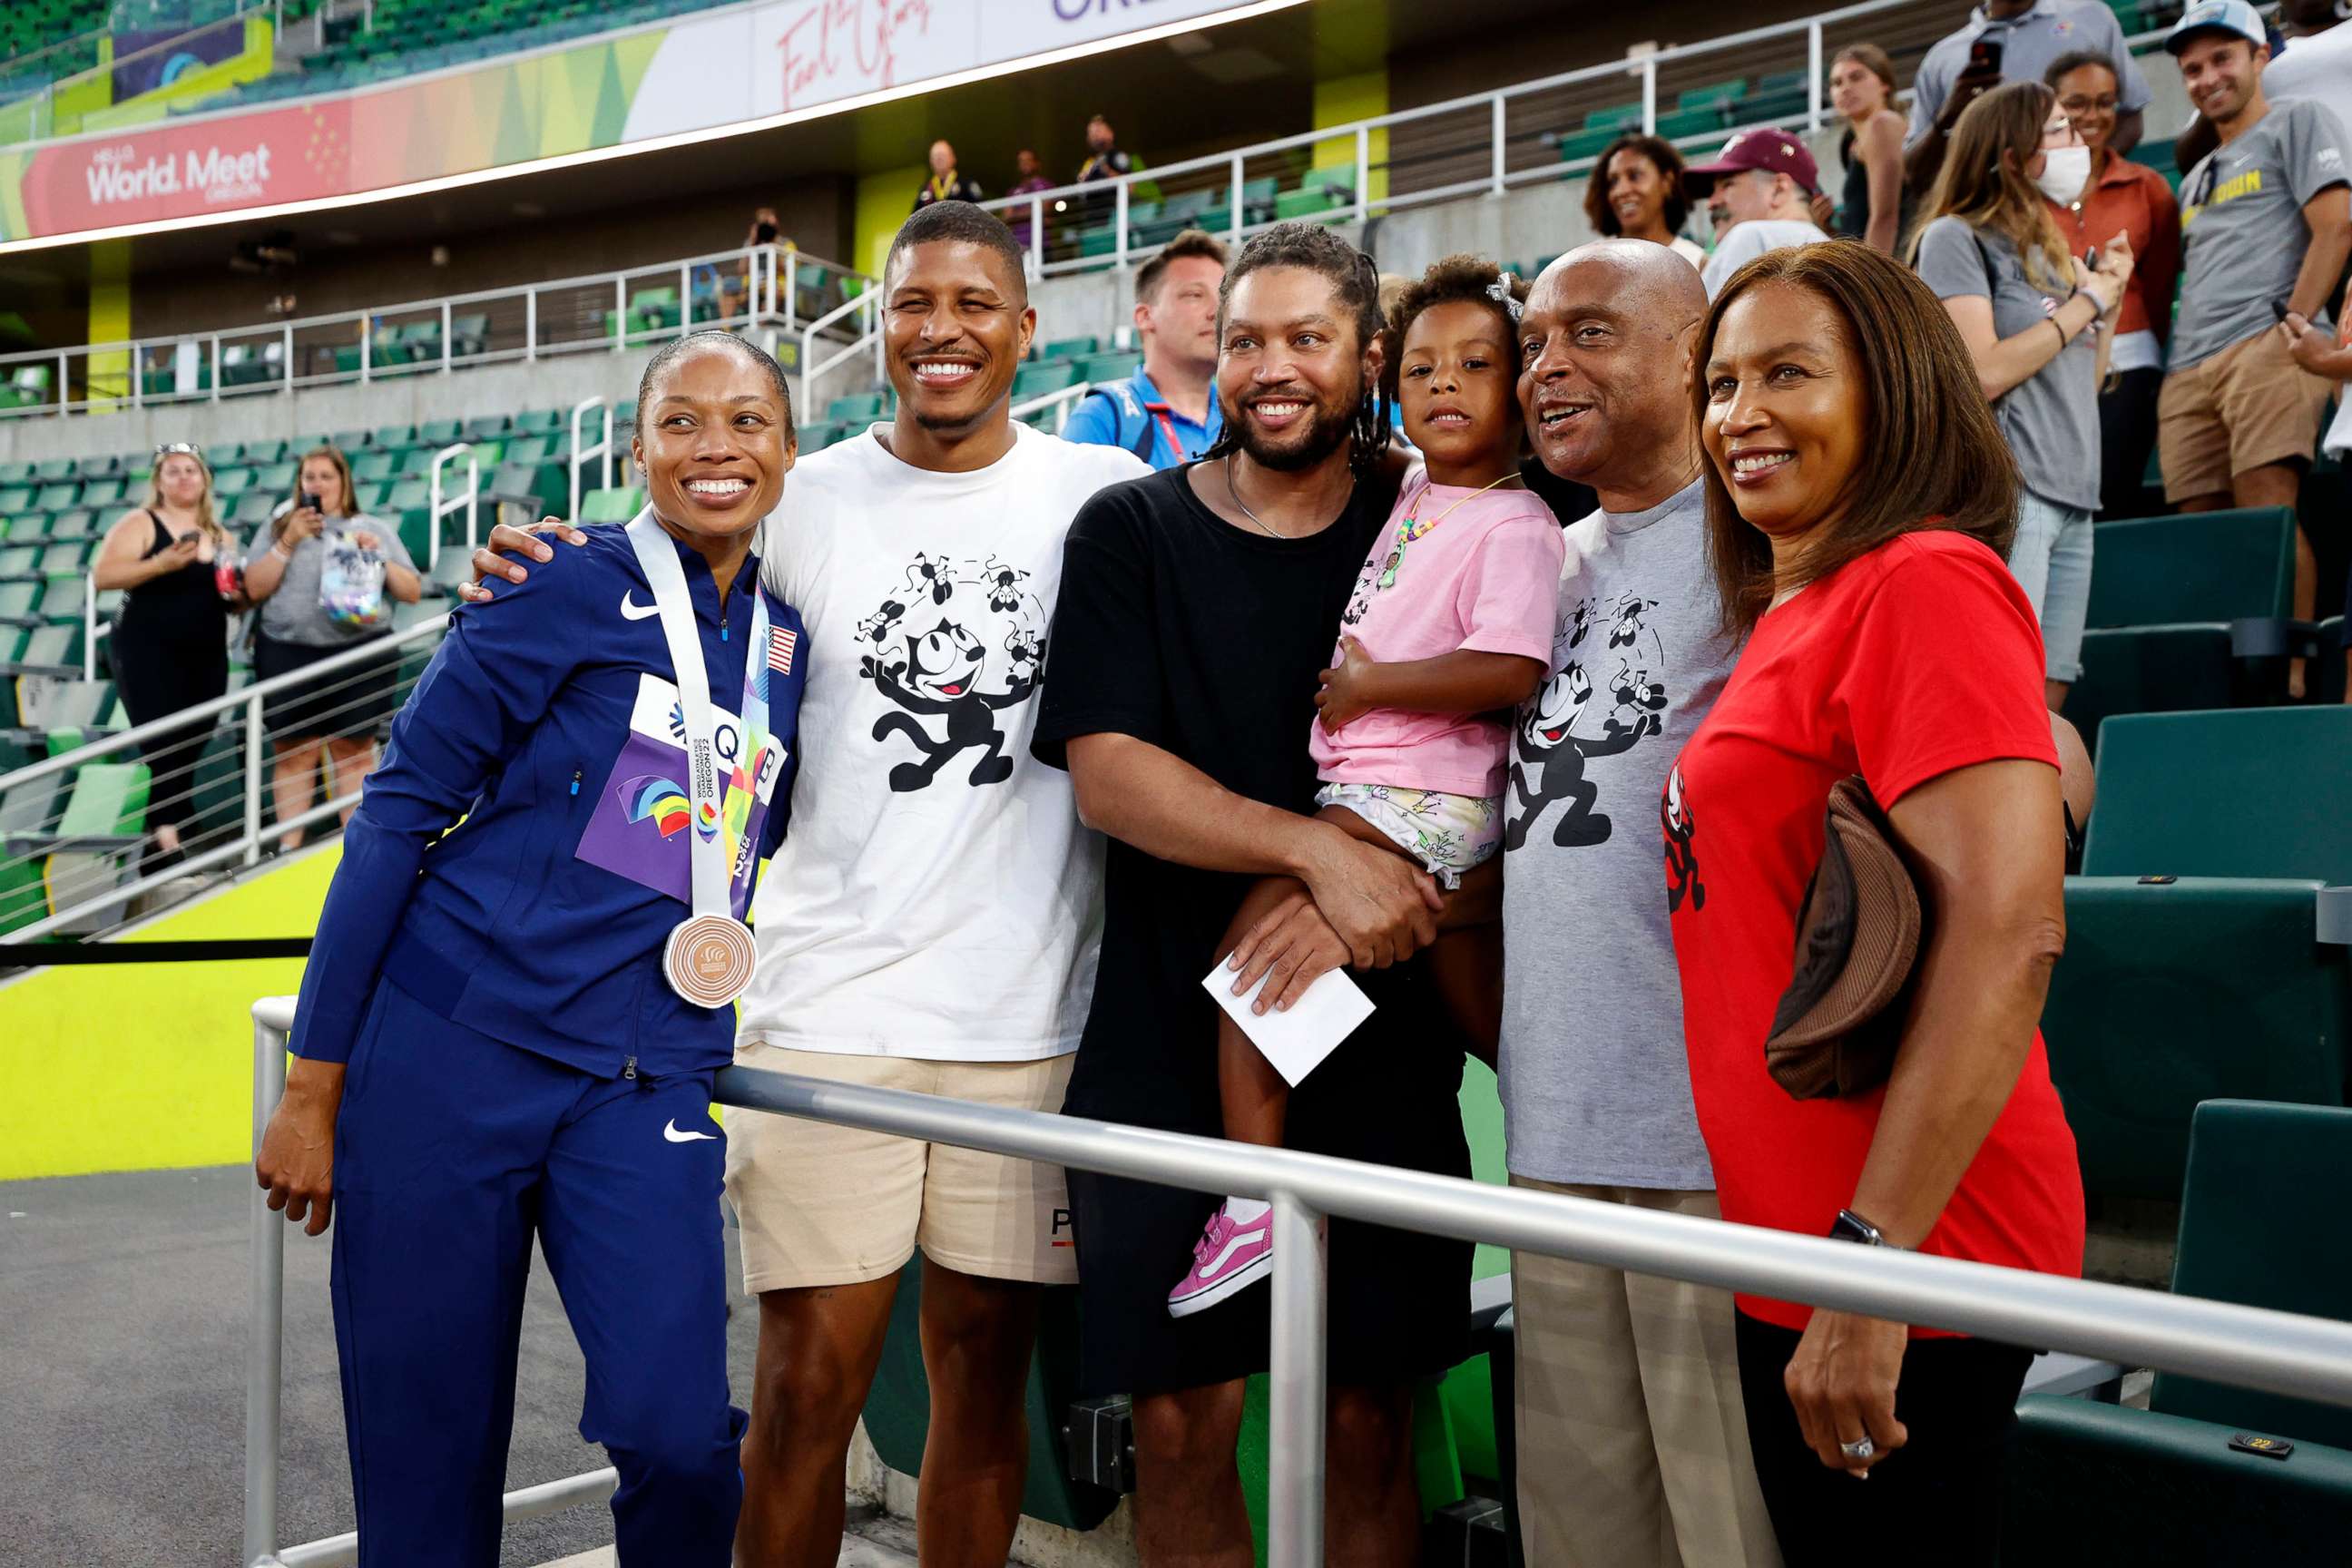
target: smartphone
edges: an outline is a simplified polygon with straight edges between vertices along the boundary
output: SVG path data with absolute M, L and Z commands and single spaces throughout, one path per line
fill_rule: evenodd
M 2100 270 L 2102 264 L 2102 253 L 2100 247 L 2095 247 L 2086 249 L 2082 258 L 2084 264 L 2091 270 Z
M 322 499 L 320 495 L 307 491 L 299 494 L 298 500 L 299 508 L 320 511 L 323 510 Z
M 2283 324 L 2290 311 L 2290 305 L 2286 300 L 2274 300 L 2271 302 L 2274 316 Z
M 2005 46 L 2000 40 L 1979 37 L 1970 45 L 1966 73 L 1972 76 L 2000 76 Z

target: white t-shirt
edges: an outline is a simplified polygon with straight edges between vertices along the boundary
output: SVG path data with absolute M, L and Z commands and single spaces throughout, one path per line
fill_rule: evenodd
M 1074 445 L 1016 424 L 1013 448 L 989 468 L 953 475 L 915 468 L 887 452 L 873 429 L 800 462 L 767 529 L 762 581 L 802 613 L 806 675 L 789 833 L 754 896 L 761 964 L 741 1005 L 740 1037 L 805 1051 L 965 1061 L 1038 1060 L 1076 1050 L 1091 999 L 1103 914 L 1103 842 L 1078 823 L 1070 776 L 1030 757 L 1037 687 L 1062 569 L 1065 536 L 1079 507 L 1102 487 L 1150 472 L 1119 448 Z
M 1712 300 L 1729 279 L 1746 263 L 1773 249 L 1826 241 L 1832 237 L 1808 220 L 1758 219 L 1739 223 L 1720 240 L 1701 276 L 1707 297 Z

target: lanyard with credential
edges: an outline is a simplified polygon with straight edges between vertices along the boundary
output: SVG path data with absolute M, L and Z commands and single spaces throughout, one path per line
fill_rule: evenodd
M 746 990 L 756 964 L 756 946 L 749 928 L 732 914 L 732 868 L 722 845 L 723 782 L 716 752 L 716 719 L 687 581 L 673 542 L 647 507 L 626 531 L 652 595 L 671 659 L 684 730 L 690 820 L 688 837 L 692 914 L 674 929 L 665 946 L 664 969 L 670 986 L 683 998 L 705 1008 L 730 1005 Z M 755 585 L 751 634 L 747 645 L 738 747 L 752 785 L 758 763 L 753 746 L 766 735 L 765 657 L 770 634 L 766 606 Z

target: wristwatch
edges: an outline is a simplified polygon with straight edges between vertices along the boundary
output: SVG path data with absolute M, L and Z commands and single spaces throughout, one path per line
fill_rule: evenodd
M 1828 1236 L 1832 1239 L 1851 1242 L 1864 1246 L 1903 1250 L 1886 1238 L 1877 1226 L 1850 1209 L 1841 1209 Z

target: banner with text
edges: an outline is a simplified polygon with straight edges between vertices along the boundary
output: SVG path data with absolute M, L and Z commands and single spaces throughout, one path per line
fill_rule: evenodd
M 0 241 L 54 237 L 352 195 L 839 105 L 864 95 L 922 84 L 1172 22 L 1206 21 L 1248 6 L 1244 0 L 780 0 L 377 89 L 243 112 L 197 115 L 165 126 L 0 149 Z

